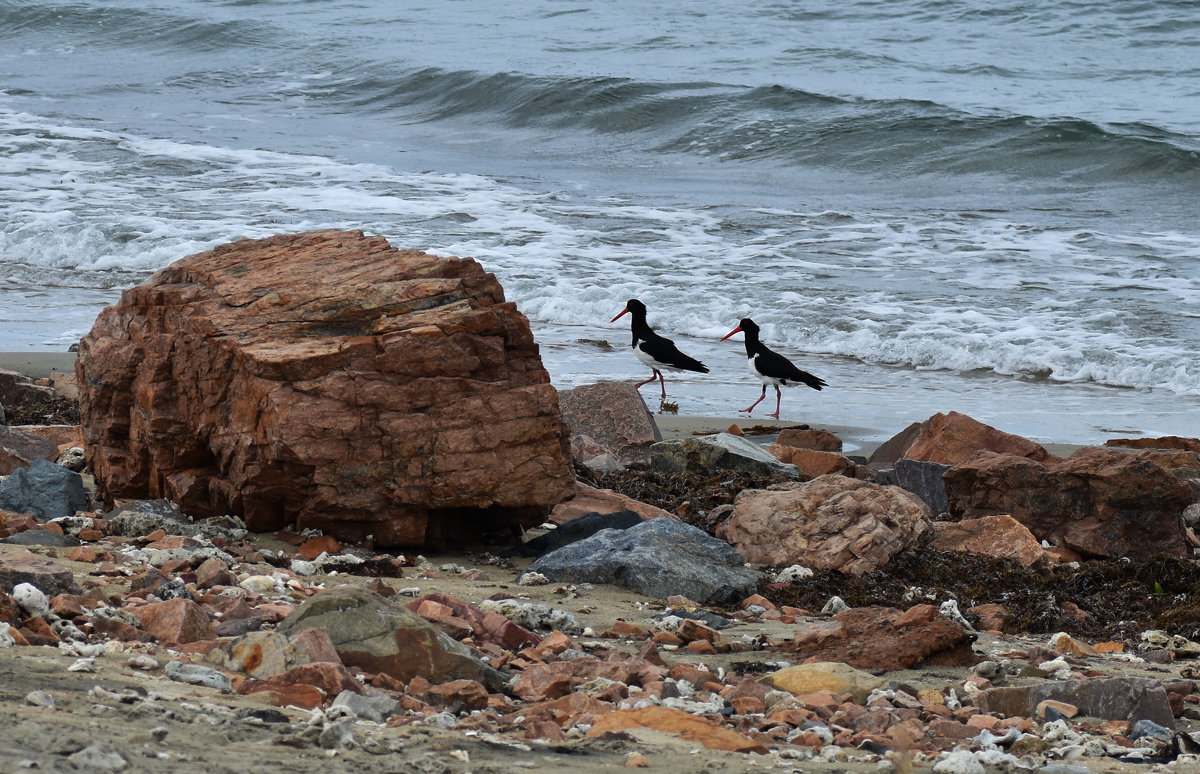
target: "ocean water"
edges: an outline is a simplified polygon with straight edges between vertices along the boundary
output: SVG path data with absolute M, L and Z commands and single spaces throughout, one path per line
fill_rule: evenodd
M 830 383 L 825 391 L 784 391 L 784 419 L 860 426 L 882 438 L 937 411 L 960 410 L 1003 429 L 1050 441 L 1094 442 L 1117 435 L 1200 434 L 1200 9 L 1190 2 L 1020 3 L 925 0 L 807 2 L 563 0 L 410 2 L 306 0 L 10 1 L 0 4 L 0 351 L 63 350 L 86 332 L 98 311 L 171 260 L 238 238 L 334 226 L 384 235 L 396 246 L 478 258 L 530 318 L 554 383 L 566 388 L 598 379 L 649 377 L 629 351 L 627 320 L 608 322 L 634 296 L 649 305 L 651 324 L 711 367 L 711 374 L 668 378 L 668 395 L 683 413 L 732 415 L 759 395 L 738 341 L 718 342 L 745 315 L 758 321 L 767 342 Z M 657 389 L 642 388 L 655 409 Z

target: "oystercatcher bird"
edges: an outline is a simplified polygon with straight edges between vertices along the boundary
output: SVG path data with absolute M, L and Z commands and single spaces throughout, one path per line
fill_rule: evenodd
M 743 318 L 737 327 L 722 338 L 723 342 L 739 332 L 744 332 L 749 369 L 763 382 L 762 393 L 758 400 L 742 411 L 749 413 L 765 398 L 768 385 L 774 385 L 777 396 L 777 410 L 768 416 L 779 419 L 781 395 L 780 385 L 787 386 L 802 383 L 818 391 L 827 385 L 823 380 L 798 368 L 786 358 L 765 346 L 759 339 L 760 327 L 748 318 Z
M 623 310 L 609 322 L 614 322 L 627 313 L 631 314 L 632 347 L 637 358 L 652 369 L 652 377 L 636 384 L 637 388 L 654 381 L 656 376 L 660 382 L 662 399 L 666 399 L 665 386 L 661 370 L 709 372 L 709 368 L 699 361 L 680 352 L 671 340 L 657 334 L 651 329 L 646 320 L 647 307 L 637 299 L 630 299 Z

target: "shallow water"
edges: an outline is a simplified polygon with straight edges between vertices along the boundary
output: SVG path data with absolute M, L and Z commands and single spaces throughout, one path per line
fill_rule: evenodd
M 628 352 L 600 353 L 577 339 L 626 340 L 607 321 L 633 296 L 649 304 L 652 323 L 716 364 L 710 377 L 679 383 L 680 410 L 716 413 L 748 405 L 760 388 L 744 371 L 739 344 L 716 341 L 746 315 L 760 323 L 766 340 L 831 383 L 824 392 L 792 390 L 784 396 L 784 416 L 895 429 L 939 411 L 960 410 L 1005 429 L 1048 440 L 1095 441 L 1113 434 L 1200 434 L 1200 276 L 1194 269 L 1200 254 L 1200 127 L 1198 13 L 1190 4 L 1049 2 L 1037 6 L 968 2 L 726 3 L 488 3 L 278 2 L 267 0 L 48 3 L 16 0 L 0 13 L 0 350 L 65 349 L 124 288 L 177 258 L 241 237 L 325 227 L 352 228 L 385 235 L 397 246 L 479 258 L 531 319 L 556 384 L 569 386 L 602 376 L 645 378 Z

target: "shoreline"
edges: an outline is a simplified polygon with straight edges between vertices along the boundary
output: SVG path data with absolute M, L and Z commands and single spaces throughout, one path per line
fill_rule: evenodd
M 769 443 L 783 428 L 803 426 L 830 431 L 842 439 L 844 445 L 842 454 L 868 457 L 880 445 L 913 420 L 906 421 L 903 426 L 892 431 L 880 428 L 834 422 L 779 420 L 742 416 L 675 414 L 656 413 L 652 412 L 652 416 L 665 440 L 674 440 L 691 436 L 724 432 L 735 423 L 753 440 Z M 55 373 L 73 373 L 77 352 L 13 352 L 0 352 L 0 370 L 10 370 L 35 378 L 48 378 Z M 1064 457 L 1089 444 L 1040 442 L 1050 453 Z M 758 429 L 760 433 L 750 434 L 752 428 Z M 923 421 L 926 416 L 915 421 Z

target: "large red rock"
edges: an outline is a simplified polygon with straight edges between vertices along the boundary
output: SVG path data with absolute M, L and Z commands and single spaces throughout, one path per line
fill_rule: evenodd
M 745 490 L 735 498 L 732 516 L 718 528 L 718 535 L 739 550 L 748 562 L 775 565 L 802 564 L 808 567 L 830 569 L 856 574 L 878 569 L 923 532 L 931 515 L 929 507 L 915 495 L 893 486 L 885 486 L 830 473 L 805 483 L 772 490 Z
M 498 282 L 472 259 L 444 258 L 392 248 L 384 239 L 355 232 L 322 231 L 235 242 L 177 261 L 103 311 L 81 345 L 77 372 L 89 460 L 102 498 L 171 498 L 192 515 L 241 514 L 253 532 L 276 529 L 293 521 L 353 541 L 371 534 L 382 545 L 439 543 L 447 532 L 503 523 L 535 524 L 567 493 L 573 478 L 556 396 L 525 317 L 505 298 Z
M 209 618 L 202 608 L 190 599 L 178 598 L 134 608 L 132 612 L 139 620 L 143 629 L 151 634 L 162 643 L 172 643 L 178 645 L 204 640 L 214 639 L 215 635 Z
M 879 448 L 889 447 L 891 460 L 885 460 L 879 450 L 871 457 L 870 462 L 894 461 L 899 458 L 953 464 L 965 461 L 977 451 L 984 450 L 1030 458 L 1037 461 L 1049 462 L 1058 460 L 1037 443 L 1022 437 L 1001 431 L 958 412 L 934 414 L 919 426 L 906 428 L 899 436 Z
M 981 451 L 967 461 L 954 466 L 944 474 L 949 510 L 953 517 L 967 519 L 1008 514 L 1026 526 L 1037 540 L 1044 540 L 1087 556 L 1144 558 L 1160 554 L 1191 555 L 1182 514 L 1192 499 L 1191 489 L 1164 465 L 1188 463 L 1174 458 L 1179 454 L 1195 458 L 1195 453 L 1145 451 L 1133 453 L 1087 446 L 1061 462 L 1046 465 L 1027 458 Z
M 559 398 L 563 419 L 567 423 L 575 447 L 587 449 L 593 446 L 616 456 L 623 465 L 648 465 L 650 461 L 650 446 L 663 439 L 638 389 L 628 382 L 601 382 L 559 392 Z M 573 439 L 590 438 L 593 445 Z M 585 464 L 592 455 L 584 455 L 580 462 Z
M 959 666 L 971 665 L 979 661 L 970 648 L 976 636 L 965 631 L 959 624 L 940 614 L 938 608 L 931 605 L 917 605 L 906 611 L 883 607 L 857 608 L 837 614 L 831 621 L 800 625 L 793 640 L 779 644 L 778 649 L 794 653 L 801 659 L 843 663 L 862 670 L 891 670 L 908 669 L 923 663 Z
M 1025 526 L 1007 514 L 962 520 L 958 522 L 930 522 L 930 530 L 933 536 L 929 544 L 931 548 L 946 551 L 954 551 L 976 556 L 1010 559 L 1026 567 L 1047 563 L 1048 559 L 1046 550 Z

